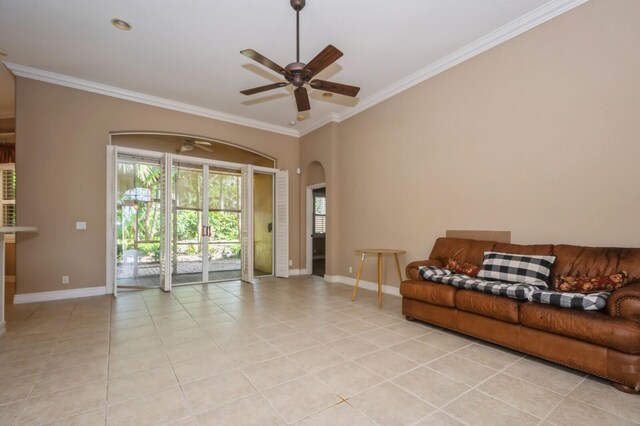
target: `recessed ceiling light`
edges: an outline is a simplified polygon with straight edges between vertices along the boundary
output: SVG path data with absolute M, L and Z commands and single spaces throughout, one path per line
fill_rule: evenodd
M 325 92 L 321 95 L 326 98 L 330 98 L 334 95 L 333 94 L 329 92 Z
M 118 29 L 125 31 L 128 31 L 132 29 L 132 26 L 127 22 L 121 19 L 117 18 L 113 18 L 111 21 L 112 25 Z
M 0 56 L 7 56 L 7 53 L 5 51 L 1 50 L 0 51 Z
M 305 119 L 304 115 L 301 115 L 301 114 L 297 116 L 297 120 L 299 121 L 303 121 Z
M 293 121 L 293 120 L 289 122 L 290 127 L 291 126 L 294 126 L 296 123 L 296 121 Z

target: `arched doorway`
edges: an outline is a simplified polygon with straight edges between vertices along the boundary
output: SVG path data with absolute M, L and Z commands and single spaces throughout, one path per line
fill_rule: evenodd
M 286 206 L 288 191 L 275 191 L 288 181 L 287 173 L 274 168 L 275 160 L 257 152 L 225 142 L 185 135 L 144 133 L 120 133 L 111 135 L 111 143 L 108 149 L 108 168 L 111 172 L 108 206 L 112 215 L 113 243 L 107 250 L 112 259 L 107 265 L 115 265 L 112 278 L 113 288 L 129 289 L 160 288 L 167 290 L 176 285 L 237 279 L 250 281 L 255 277 L 275 275 L 283 276 L 281 264 L 288 264 L 288 225 L 278 213 L 282 204 Z
M 307 269 L 314 276 L 324 277 L 326 270 L 326 247 L 327 225 L 327 204 L 325 176 L 324 168 L 320 162 L 315 161 L 308 164 L 305 183 L 306 187 L 306 198 L 307 202 L 306 215 L 307 231 L 306 258 Z

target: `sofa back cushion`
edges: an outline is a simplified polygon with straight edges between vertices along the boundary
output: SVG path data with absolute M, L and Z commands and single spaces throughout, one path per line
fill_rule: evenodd
M 448 238 L 444 237 L 437 239 L 435 243 L 429 258 L 441 261 L 443 265 L 447 264 L 449 258 L 464 262 L 470 263 L 478 266 L 482 264 L 484 251 L 491 251 L 493 247 L 496 243 L 491 241 L 474 240 L 457 238 Z
M 449 258 L 477 265 L 482 265 L 485 251 L 492 251 L 524 255 L 553 255 L 553 245 L 549 244 L 541 245 L 523 245 L 503 243 L 499 243 L 492 241 L 475 240 L 458 238 L 444 238 L 437 238 L 429 258 L 441 261 L 443 265 L 447 264 Z
M 552 269 L 552 276 L 594 277 L 607 276 L 623 271 L 627 272 L 629 283 L 640 280 L 640 248 L 620 248 L 588 247 L 568 245 L 557 245 L 553 248 L 556 259 Z
M 492 251 L 511 254 L 528 255 L 533 255 L 546 256 L 553 255 L 553 245 L 549 244 L 523 245 L 503 243 L 496 243 Z

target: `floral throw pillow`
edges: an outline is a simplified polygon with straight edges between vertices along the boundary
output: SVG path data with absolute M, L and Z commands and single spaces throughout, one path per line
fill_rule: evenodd
M 445 268 L 451 271 L 455 274 L 459 274 L 466 275 L 474 277 L 477 276 L 481 268 L 479 266 L 466 262 L 454 259 L 453 258 L 449 258 Z
M 565 292 L 571 292 L 587 294 L 606 291 L 610 292 L 623 287 L 628 284 L 628 275 L 626 271 L 622 271 L 608 276 L 590 277 L 581 277 L 559 276 L 555 277 L 555 287 L 556 291 Z

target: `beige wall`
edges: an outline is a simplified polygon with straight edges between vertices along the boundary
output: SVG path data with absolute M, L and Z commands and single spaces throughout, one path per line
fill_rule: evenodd
M 339 224 L 329 231 L 335 247 L 330 253 L 328 274 L 349 276 L 348 267 L 358 265 L 353 248 L 375 246 L 407 249 L 402 264 L 427 257 L 435 239 L 450 229 L 511 230 L 513 243 L 571 243 L 581 245 L 640 246 L 640 189 L 640 125 L 640 1 L 630 0 L 593 0 L 337 125 L 337 134 L 332 137 L 327 125 L 301 139 L 301 165 L 317 159 L 325 166 L 328 182 L 339 182 L 339 193 L 328 199 L 338 208 Z M 385 265 L 389 285 L 397 285 L 397 276 L 390 258 Z M 375 262 L 367 265 L 362 279 L 376 281 Z
M 14 132 L 15 130 L 15 119 L 13 118 L 7 118 L 3 119 L 0 119 L 0 133 L 7 132 Z
M 337 198 L 340 183 L 336 181 L 337 160 L 336 155 L 338 139 L 337 134 L 337 123 L 330 123 L 300 138 L 301 191 L 300 198 L 300 233 L 302 237 L 299 245 L 301 264 L 303 268 L 311 269 L 311 265 L 307 265 L 306 258 L 306 240 L 307 236 L 306 223 L 306 187 L 318 183 L 322 175 L 326 184 L 327 222 L 325 270 L 327 275 L 332 275 L 335 258 L 332 254 L 338 254 L 338 225 L 340 221 Z M 322 166 L 322 173 L 318 170 Z
M 179 151 L 186 137 L 171 135 L 133 134 L 112 135 L 111 144 L 119 146 L 161 152 L 176 153 L 193 157 L 211 159 L 242 164 L 249 164 L 273 168 L 274 166 L 274 160 L 258 153 L 246 150 L 236 146 L 210 141 L 211 145 L 205 147 L 211 150 L 211 152 L 194 147 L 192 151 L 179 153 Z
M 18 224 L 23 225 L 35 225 L 40 229 L 37 235 L 19 235 L 17 247 L 17 293 L 26 293 L 105 285 L 106 231 L 106 150 L 110 132 L 133 131 L 173 132 L 200 136 L 227 141 L 259 151 L 277 159 L 278 168 L 289 170 L 289 174 L 294 177 L 299 158 L 299 147 L 297 138 L 277 134 L 99 95 L 18 77 L 17 83 L 17 176 L 19 183 L 17 203 Z M 293 268 L 298 268 L 298 230 L 299 180 L 292 177 L 290 184 L 290 250 Z M 88 229 L 80 232 L 74 229 L 75 221 L 86 221 Z M 70 275 L 70 284 L 62 286 L 61 275 Z

